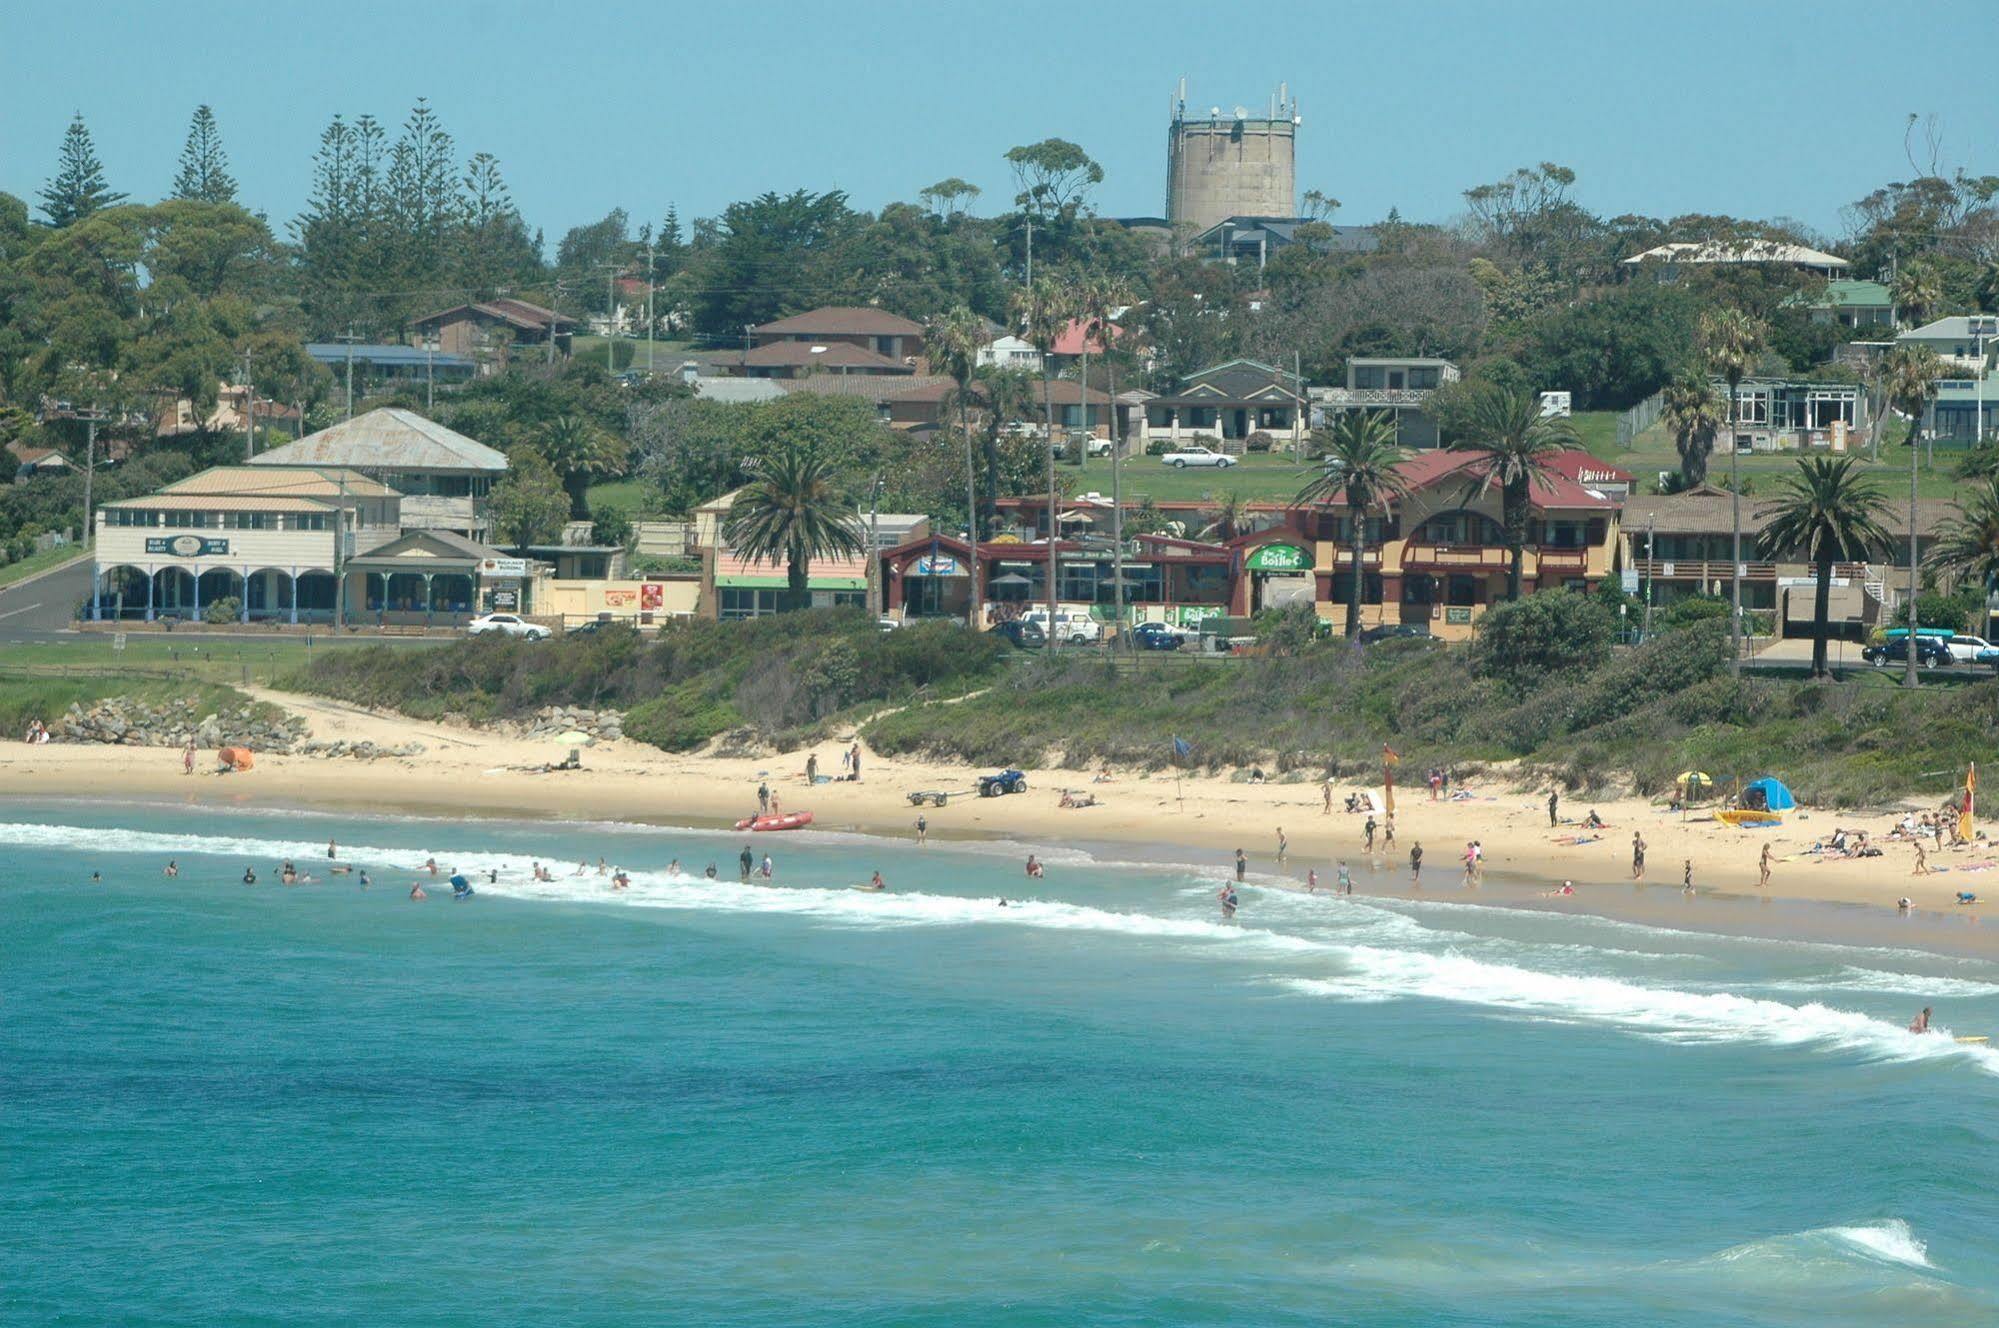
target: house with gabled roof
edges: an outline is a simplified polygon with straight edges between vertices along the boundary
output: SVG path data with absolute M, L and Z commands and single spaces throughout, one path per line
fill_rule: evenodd
M 504 454 L 410 410 L 381 407 L 253 457 L 252 464 L 262 467 L 345 467 L 379 479 L 404 495 L 401 512 L 403 526 L 449 530 L 478 540 L 488 533 L 483 503 L 494 483 L 504 476 L 508 463 Z
M 1308 408 L 1302 380 L 1287 371 L 1245 357 L 1215 365 L 1184 378 L 1176 390 L 1145 402 L 1145 442 L 1206 445 L 1235 455 L 1244 452 L 1254 434 L 1266 435 L 1272 447 L 1293 450 L 1301 446 L 1306 434 Z
M 515 347 L 528 346 L 544 347 L 553 338 L 556 350 L 565 356 L 569 354 L 576 321 L 553 310 L 522 300 L 504 297 L 456 306 L 417 318 L 409 324 L 410 339 L 415 346 L 434 341 L 436 349 L 448 355 L 465 357 L 480 363 L 505 363 Z

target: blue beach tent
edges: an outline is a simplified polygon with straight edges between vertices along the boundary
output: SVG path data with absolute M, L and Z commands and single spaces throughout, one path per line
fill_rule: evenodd
M 1744 789 L 1741 801 L 1741 806 L 1782 812 L 1795 809 L 1796 803 L 1792 793 L 1784 783 L 1773 777 L 1765 777 L 1749 783 Z

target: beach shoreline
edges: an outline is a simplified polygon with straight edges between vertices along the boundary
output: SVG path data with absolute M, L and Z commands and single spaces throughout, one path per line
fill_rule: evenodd
M 1258 881 L 1302 888 L 1311 869 L 1328 892 L 1344 860 L 1362 893 L 1594 913 L 1629 921 L 1741 935 L 1771 934 L 1992 955 L 1999 947 L 1975 907 L 1954 906 L 1955 890 L 1979 890 L 1987 849 L 1931 853 L 1936 873 L 1912 877 L 1913 849 L 1893 843 L 1879 859 L 1820 861 L 1801 852 L 1836 825 L 1883 827 L 1874 819 L 1808 812 L 1776 830 L 1741 830 L 1632 799 L 1561 802 L 1558 820 L 1599 813 L 1608 827 L 1591 838 L 1572 824 L 1548 826 L 1547 792 L 1480 783 L 1465 801 L 1432 801 L 1426 789 L 1398 790 L 1395 847 L 1365 851 L 1365 816 L 1340 810 L 1349 787 L 1338 786 L 1328 815 L 1319 785 L 1112 771 L 1106 781 L 1082 771 L 1029 768 L 1027 793 L 994 798 L 954 795 L 944 807 L 910 805 L 905 794 L 916 789 L 967 790 L 978 772 L 955 764 L 861 753 L 862 781 L 823 781 L 842 768 L 840 745 L 817 747 L 822 783 L 804 784 L 805 752 L 743 757 L 670 754 L 626 740 L 585 748 L 581 770 L 554 770 L 568 749 L 497 732 L 413 720 L 310 697 L 259 692 L 258 697 L 305 715 L 316 737 L 425 745 L 422 756 L 373 760 L 263 755 L 247 773 L 212 774 L 213 753 L 199 752 L 195 775 L 182 774 L 180 753 L 171 749 L 65 744 L 0 746 L 0 798 L 134 800 L 217 807 L 726 828 L 756 811 L 760 783 L 787 809 L 814 811 L 813 830 L 855 832 L 911 844 L 919 816 L 938 840 L 1004 840 L 1029 853 L 1064 847 L 1229 875 L 1239 847 Z M 1462 853 L 1472 839 L 1482 843 L 1487 876 L 1481 888 L 1463 888 Z M 1646 882 L 1632 881 L 1630 839 L 1634 829 L 1648 842 Z M 1425 848 L 1422 889 L 1410 888 L 1407 848 L 1419 840 Z M 1759 887 L 1757 859 L 1766 842 L 1777 859 L 1769 888 Z M 1073 810 L 1059 806 L 1062 789 L 1095 796 L 1099 805 Z M 1694 894 L 1680 890 L 1683 862 L 1694 862 Z M 784 841 L 772 833 L 755 835 L 761 852 Z M 1275 858 L 1280 826 L 1289 844 L 1286 862 Z M 1575 896 L 1549 896 L 1564 880 L 1575 883 Z M 1842 905 L 1803 916 L 1795 904 Z

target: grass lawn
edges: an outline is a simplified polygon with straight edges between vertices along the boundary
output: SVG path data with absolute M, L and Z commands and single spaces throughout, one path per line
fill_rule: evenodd
M 656 339 L 653 343 L 653 365 L 656 372 L 670 373 L 676 370 L 689 351 L 691 343 L 681 340 Z M 646 366 L 646 344 L 643 338 L 618 337 L 614 339 L 619 344 L 613 354 L 619 372 L 629 368 L 643 370 Z M 606 362 L 605 338 L 593 335 L 578 335 L 573 338 L 571 359 L 603 366 Z
M 589 486 L 586 498 L 593 515 L 608 506 L 622 509 L 627 515 L 635 516 L 658 501 L 658 492 L 650 485 L 638 479 L 619 479 Z
M 1317 468 L 1310 465 L 1301 466 L 1288 457 L 1253 455 L 1224 470 L 1191 467 L 1182 471 L 1165 465 L 1158 457 L 1137 456 L 1125 459 L 1122 468 L 1122 491 L 1126 501 L 1136 503 L 1149 496 L 1156 501 L 1204 501 L 1232 491 L 1249 500 L 1290 500 Z M 1093 490 L 1108 496 L 1112 488 L 1110 459 L 1094 457 L 1081 468 L 1057 462 L 1058 483 L 1065 483 L 1072 495 Z
M 1583 426 L 1584 415 L 1577 414 L 1578 427 L 1591 451 L 1636 475 L 1641 493 L 1653 493 L 1658 471 L 1677 471 L 1680 461 L 1670 435 L 1661 423 L 1637 436 L 1627 450 L 1616 446 L 1615 412 L 1591 412 L 1609 423 L 1600 433 Z M 1864 447 L 1847 453 L 1863 460 L 1862 470 L 1872 475 L 1891 501 L 1906 503 L 1909 459 L 1908 451 L 1900 446 L 1901 430 L 1891 426 L 1882 442 L 1880 462 L 1870 462 Z M 1796 473 L 1799 452 L 1742 455 L 1739 462 L 1746 493 L 1773 496 L 1781 480 Z M 1925 457 L 1919 471 L 1918 488 L 1921 498 L 1949 498 L 1955 496 L 1962 483 L 1954 474 L 1960 452 L 1938 449 L 1932 466 Z M 1726 455 L 1717 453 L 1710 458 L 1710 479 L 1725 486 L 1731 459 Z
M 308 662 L 314 653 L 374 644 L 378 638 L 359 634 L 343 637 L 313 636 L 310 646 L 303 637 L 286 636 L 254 641 L 204 640 L 195 634 L 127 633 L 125 650 L 115 650 L 112 633 L 90 632 L 63 641 L 21 643 L 8 646 L 0 663 L 0 676 L 121 677 L 136 680 L 174 679 L 233 685 L 268 685 Z M 395 650 L 423 649 L 427 644 L 397 644 Z
M 85 556 L 87 549 L 72 545 L 39 552 L 0 568 L 0 587 L 10 585 L 26 578 L 65 564 L 75 559 Z

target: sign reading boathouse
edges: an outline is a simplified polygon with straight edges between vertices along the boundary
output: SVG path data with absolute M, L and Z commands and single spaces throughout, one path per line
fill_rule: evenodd
M 191 558 L 209 555 L 225 555 L 230 551 L 228 538 L 214 538 L 188 534 L 172 536 L 148 537 L 145 541 L 145 551 L 149 554 L 167 554 L 184 558 Z
M 1295 572 L 1309 570 L 1312 565 L 1312 559 L 1306 551 L 1294 545 L 1277 543 L 1262 546 L 1251 553 L 1246 564 L 1249 571 L 1276 572 Z

